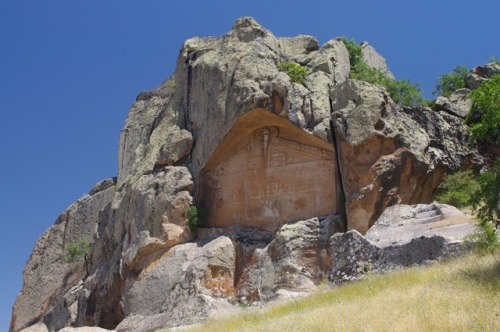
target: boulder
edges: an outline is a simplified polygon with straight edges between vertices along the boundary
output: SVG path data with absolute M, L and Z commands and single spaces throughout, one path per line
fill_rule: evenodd
M 455 91 L 448 97 L 440 96 L 436 99 L 435 106 L 436 110 L 440 111 L 444 111 L 456 116 L 463 118 L 465 118 L 470 111 L 472 107 L 472 101 L 468 97 L 471 91 L 465 88 L 463 89 L 459 89 Z
M 446 171 L 458 169 L 467 165 L 472 156 L 472 152 L 468 146 L 468 136 L 467 129 L 460 118 L 441 112 L 433 112 L 429 109 L 420 107 L 406 108 L 394 104 L 384 89 L 366 82 L 354 80 L 349 80 L 331 89 L 332 111 L 332 120 L 343 188 L 345 194 L 348 229 L 355 229 L 362 233 L 366 232 L 387 207 L 397 204 L 412 204 L 432 201 L 434 192 Z
M 466 77 L 466 87 L 472 90 L 478 88 L 481 83 L 491 77 L 500 72 L 500 62 L 492 62 L 482 66 L 478 66 L 474 68 L 470 71 Z
M 150 331 L 155 328 L 166 326 L 174 326 L 199 321 L 208 317 L 213 310 L 221 306 L 230 307 L 226 299 L 234 296 L 234 278 L 236 254 L 232 242 L 229 238 L 222 236 L 212 240 L 195 243 L 187 243 L 174 247 L 143 271 L 134 279 L 129 279 L 125 285 L 123 301 L 125 314 L 131 318 L 126 318 L 115 330 L 120 331 Z M 130 320 L 136 322 L 131 325 Z M 133 325 L 133 329 L 128 328 Z
M 342 223 L 340 215 L 321 217 L 290 223 L 282 226 L 272 241 L 266 247 L 254 250 L 237 284 L 237 294 L 244 301 L 255 301 L 268 300 L 276 297 L 280 290 L 299 292 L 309 291 L 315 288 L 326 276 L 329 265 L 327 247 L 328 237 L 339 230 Z
M 330 282 L 337 284 L 361 278 L 370 273 L 379 273 L 417 264 L 423 264 L 464 253 L 468 249 L 463 244 L 464 239 L 475 231 L 472 217 L 464 214 L 452 206 L 434 203 L 429 205 L 397 205 L 387 208 L 365 236 L 354 230 L 343 233 L 334 234 L 330 239 L 331 262 L 328 277 Z

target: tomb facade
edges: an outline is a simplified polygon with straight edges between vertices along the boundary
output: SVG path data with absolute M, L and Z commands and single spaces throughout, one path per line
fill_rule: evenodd
M 332 145 L 297 128 L 287 120 L 262 109 L 256 109 L 242 115 L 220 144 L 201 173 L 198 197 L 198 203 L 210 211 L 205 226 L 212 227 L 237 226 L 253 227 L 271 231 L 275 231 L 283 224 L 287 222 L 335 213 L 337 209 L 337 197 L 335 152 Z

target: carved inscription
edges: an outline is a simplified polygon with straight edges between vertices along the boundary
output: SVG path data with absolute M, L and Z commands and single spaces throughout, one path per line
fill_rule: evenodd
M 200 176 L 200 193 L 204 203 L 210 211 L 208 226 L 224 226 L 237 225 L 275 230 L 285 222 L 334 213 L 336 206 L 336 196 L 334 152 L 304 144 L 280 137 L 279 129 L 275 127 L 263 127 L 256 130 L 246 143 L 211 170 Z

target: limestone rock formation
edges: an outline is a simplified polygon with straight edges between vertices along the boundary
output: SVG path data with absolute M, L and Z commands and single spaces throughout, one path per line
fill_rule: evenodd
M 332 107 L 332 119 L 343 187 L 345 193 L 348 228 L 364 233 L 368 230 L 387 207 L 397 204 L 410 204 L 431 202 L 433 192 L 439 184 L 446 171 L 455 170 L 467 164 L 473 153 L 467 145 L 468 137 L 466 127 L 459 118 L 443 112 L 434 112 L 423 107 L 403 108 L 394 104 L 384 89 L 362 81 L 349 80 L 331 90 Z
M 386 208 L 396 204 L 430 202 L 434 191 L 445 172 L 467 166 L 473 153 L 468 147 L 466 130 L 459 117 L 443 112 L 433 112 L 425 108 L 401 108 L 393 103 L 385 90 L 364 82 L 349 80 L 350 66 L 347 49 L 340 38 L 335 38 L 320 46 L 313 36 L 278 38 L 250 17 L 237 20 L 230 31 L 221 37 L 191 38 L 182 45 L 174 74 L 154 90 L 140 93 L 131 108 L 120 136 L 117 178 L 102 181 L 88 194 L 69 207 L 37 242 L 24 271 L 24 284 L 13 308 L 11 331 L 16 332 L 26 328 L 56 331 L 60 329 L 93 326 L 120 331 L 149 331 L 162 326 L 175 326 L 201 320 L 216 312 L 230 310 L 235 304 L 269 300 L 293 292 L 308 292 L 327 276 L 334 282 L 344 255 L 360 252 L 374 260 L 371 248 L 380 253 L 403 247 L 416 253 L 424 247 L 404 244 L 383 249 L 354 231 L 336 235 L 348 228 L 365 233 Z M 82 238 L 92 242 L 92 251 L 88 258 L 88 276 L 83 261 L 74 266 L 63 263 L 68 246 Z M 204 203 L 214 214 L 206 226 L 195 231 L 188 227 L 187 208 L 192 204 Z M 295 83 L 278 65 L 289 61 L 296 62 L 307 69 L 304 85 Z M 363 55 L 368 65 L 388 71 L 385 61 L 369 44 L 363 44 Z M 421 243 L 438 246 L 447 241 L 437 235 Z M 385 257 L 396 260 L 398 254 L 387 253 Z

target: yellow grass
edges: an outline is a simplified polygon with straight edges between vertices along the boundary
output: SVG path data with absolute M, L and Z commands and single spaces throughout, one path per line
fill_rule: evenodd
M 334 288 L 303 298 L 261 309 L 253 308 L 242 308 L 240 313 L 225 317 L 209 320 L 204 324 L 183 328 L 182 331 L 264 331 L 268 332 L 273 331 L 500 331 L 500 251 L 487 256 L 473 255 L 426 267 L 417 267 L 384 275 L 370 276 L 365 280 Z

